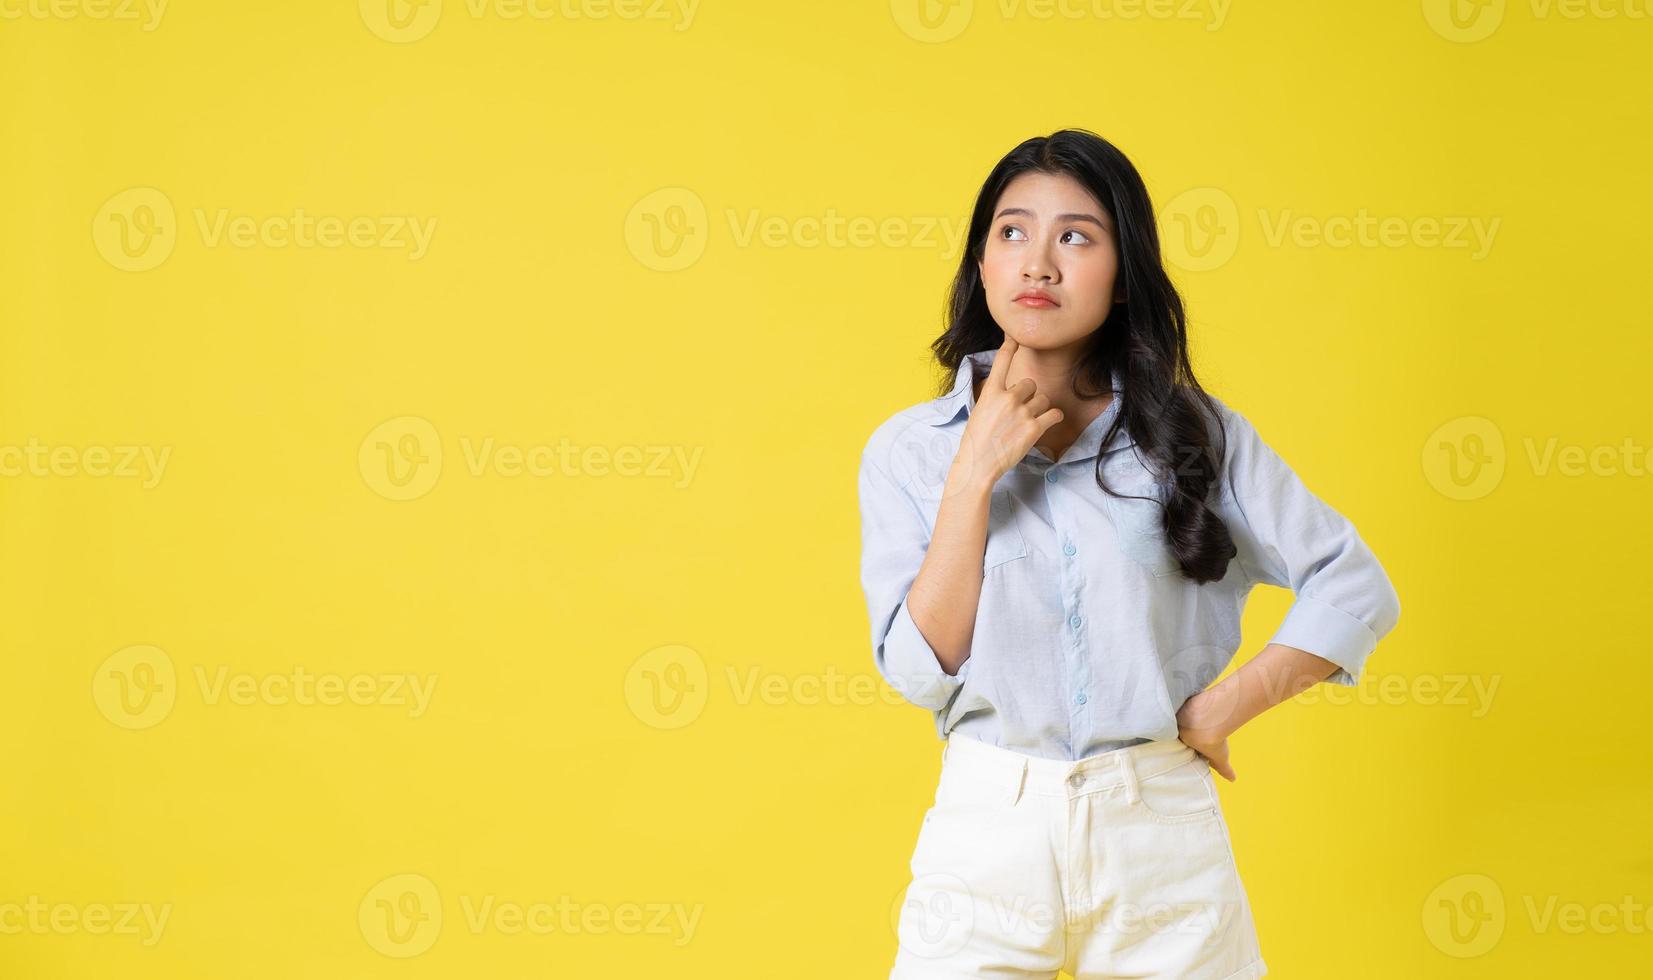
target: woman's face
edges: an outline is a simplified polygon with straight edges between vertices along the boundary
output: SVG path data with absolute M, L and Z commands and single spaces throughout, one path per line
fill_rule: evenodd
M 1099 328 L 1115 301 L 1124 297 L 1114 288 L 1119 265 L 1113 218 L 1073 177 L 1030 172 L 1017 176 L 1006 187 L 998 200 L 979 264 L 988 307 L 993 319 L 1022 346 L 1051 351 L 1079 343 Z M 1017 298 L 1032 289 L 1049 296 L 1048 302 Z

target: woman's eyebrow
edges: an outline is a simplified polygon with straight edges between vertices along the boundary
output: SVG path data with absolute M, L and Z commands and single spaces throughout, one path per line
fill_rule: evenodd
M 1055 216 L 1057 221 L 1090 221 L 1106 231 L 1107 227 L 1099 218 L 1089 214 L 1067 213 Z M 1037 217 L 1031 211 L 1021 208 L 1005 208 L 994 219 L 1008 215 L 1021 215 L 1029 217 Z

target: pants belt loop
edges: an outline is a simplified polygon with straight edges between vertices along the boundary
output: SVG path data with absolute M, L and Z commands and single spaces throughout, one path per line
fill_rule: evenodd
M 1127 802 L 1134 805 L 1141 800 L 1137 776 L 1129 748 L 1118 749 L 1118 759 L 1125 785 Z
M 1017 767 L 1017 772 L 1015 776 L 1015 787 L 1010 802 L 1010 806 L 1015 806 L 1019 801 L 1024 790 L 1029 766 L 1026 760 L 1022 760 Z

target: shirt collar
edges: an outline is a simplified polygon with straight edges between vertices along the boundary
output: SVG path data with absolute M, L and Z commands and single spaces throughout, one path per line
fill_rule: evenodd
M 933 411 L 929 424 L 940 427 L 952 423 L 962 411 L 966 415 L 974 409 L 975 397 L 973 382 L 977 373 L 985 377 L 995 359 L 998 348 L 967 354 L 956 369 L 954 384 L 948 393 L 932 401 Z M 1112 370 L 1111 385 L 1114 396 L 1107 408 L 1090 423 L 1073 445 L 1062 456 L 1063 463 L 1085 459 L 1098 453 L 1102 436 L 1117 413 L 1123 391 L 1122 381 L 1117 367 Z M 1135 445 L 1126 427 L 1122 426 L 1107 450 L 1111 452 Z M 1049 463 L 1049 459 L 1041 449 L 1033 448 L 1028 454 Z

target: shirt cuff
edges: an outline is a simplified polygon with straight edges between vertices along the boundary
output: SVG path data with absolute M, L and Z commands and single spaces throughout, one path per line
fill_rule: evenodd
M 884 641 L 883 673 L 887 682 L 911 703 L 939 712 L 949 703 L 968 675 L 972 660 L 967 657 L 956 676 L 946 674 L 935 653 L 912 619 L 907 601 L 903 598 Z
M 1299 595 L 1270 642 L 1305 651 L 1337 664 L 1338 668 L 1322 682 L 1353 687 L 1357 682 L 1365 661 L 1375 648 L 1378 636 L 1362 621 L 1334 606 L 1311 597 Z

